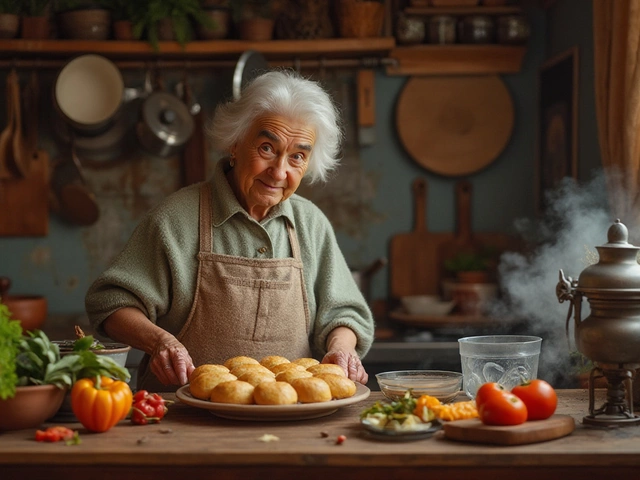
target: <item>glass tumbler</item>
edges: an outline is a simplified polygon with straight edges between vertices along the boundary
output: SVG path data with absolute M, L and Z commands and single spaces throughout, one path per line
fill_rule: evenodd
M 463 390 L 471 399 L 475 398 L 476 392 L 481 385 L 488 382 L 497 382 L 509 390 L 520 383 L 537 378 L 538 365 L 542 339 L 536 336 L 514 335 L 490 335 L 467 337 L 458 339 L 463 378 Z

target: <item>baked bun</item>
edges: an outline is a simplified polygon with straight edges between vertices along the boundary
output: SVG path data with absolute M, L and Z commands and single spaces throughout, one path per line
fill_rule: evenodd
M 206 372 L 221 373 L 228 373 L 229 369 L 223 365 L 215 364 L 204 364 L 195 368 L 188 379 L 191 383 L 195 378 L 201 374 Z
M 304 358 L 299 358 L 292 361 L 292 363 L 298 364 L 304 367 L 305 369 L 313 365 L 316 365 L 320 363 L 317 359 L 312 358 L 308 357 L 302 357 Z
M 313 375 L 312 373 L 305 370 L 300 370 L 293 368 L 294 369 L 289 369 L 279 373 L 275 377 L 277 381 L 282 381 L 290 383 L 297 378 L 303 378 L 312 377 Z
M 190 393 L 196 398 L 204 400 L 209 400 L 212 391 L 218 384 L 223 382 L 237 380 L 236 376 L 230 373 L 208 372 L 204 372 L 195 378 L 189 385 Z
M 311 403 L 326 402 L 332 400 L 332 394 L 329 385 L 322 379 L 315 377 L 309 377 L 305 378 L 300 378 L 293 380 L 292 385 L 298 395 L 298 400 L 302 403 Z
M 276 380 L 270 371 L 268 375 L 260 372 L 254 371 L 255 372 L 249 371 L 238 377 L 238 380 L 244 381 L 256 386 L 260 383 L 266 381 L 271 382 L 275 382 Z
M 250 383 L 238 380 L 234 380 L 220 383 L 212 390 L 210 400 L 217 403 L 238 404 L 242 404 L 246 405 L 254 403 L 253 397 L 254 389 L 255 387 Z
M 332 398 L 337 399 L 347 398 L 353 396 L 356 392 L 357 388 L 355 382 L 346 377 L 332 373 L 322 373 L 317 375 L 314 377 L 324 380 L 330 387 Z
M 260 364 L 256 359 L 246 356 L 237 356 L 228 359 L 224 362 L 224 366 L 225 366 L 231 370 L 236 367 L 242 364 Z
M 257 385 L 254 390 L 254 399 L 256 404 L 263 405 L 287 405 L 296 404 L 298 400 L 298 396 L 296 391 L 289 383 L 277 381 L 275 382 L 263 382 Z
M 332 373 L 340 375 L 346 378 L 346 374 L 342 367 L 336 364 L 331 364 L 329 363 L 325 364 L 321 363 L 307 368 L 307 371 L 311 372 L 314 376 L 323 373 Z
M 278 364 L 270 368 L 270 369 L 273 373 L 277 375 L 277 374 L 289 369 L 293 369 L 304 370 L 306 369 L 300 365 L 294 363 L 288 362 L 290 363 L 284 363 Z
M 269 369 L 276 365 L 284 363 L 290 363 L 290 362 L 287 358 L 280 356 L 274 355 L 270 355 L 272 356 L 267 356 L 261 359 L 259 363 Z
M 238 377 L 239 377 L 245 373 L 252 372 L 256 372 L 261 373 L 275 377 L 275 374 L 265 367 L 259 364 L 241 364 L 236 367 L 232 368 L 230 372 Z

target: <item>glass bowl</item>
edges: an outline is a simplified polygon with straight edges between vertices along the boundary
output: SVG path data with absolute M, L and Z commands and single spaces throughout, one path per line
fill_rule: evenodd
M 458 372 L 435 370 L 409 370 L 405 371 L 393 371 L 376 374 L 376 378 L 379 386 L 384 396 L 393 401 L 397 400 L 403 397 L 406 391 L 410 390 L 413 397 L 417 398 L 423 395 L 429 395 L 438 398 L 442 403 L 446 403 L 450 402 L 460 393 L 462 384 L 462 374 Z

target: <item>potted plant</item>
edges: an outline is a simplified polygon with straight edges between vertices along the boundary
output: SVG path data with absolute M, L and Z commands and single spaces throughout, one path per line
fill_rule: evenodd
M 148 41 L 157 51 L 160 40 L 176 41 L 183 46 L 195 37 L 192 21 L 210 28 L 214 28 L 213 22 L 204 12 L 199 0 L 146 0 L 140 2 L 140 8 L 144 13 L 134 22 L 134 38 L 142 38 L 145 33 Z
M 111 13 L 114 38 L 117 40 L 134 40 L 133 27 L 135 20 L 141 14 L 139 6 L 139 3 L 128 0 L 107 0 L 105 5 Z
M 196 29 L 198 38 L 204 40 L 223 39 L 229 35 L 231 16 L 229 2 L 228 0 L 202 0 L 201 4 L 204 14 L 211 19 L 212 26 L 208 27 L 202 24 L 197 24 Z
M 58 346 L 49 340 L 46 334 L 39 329 L 23 334 L 20 322 L 13 319 L 10 310 L 0 300 L 0 363 L 3 367 L 0 371 L 0 431 L 35 427 L 54 415 L 62 404 L 67 390 L 79 379 L 102 375 L 126 381 L 130 379 L 129 371 L 107 356 L 99 356 L 92 352 L 93 336 L 88 336 L 78 341 L 72 354 L 61 357 Z
M 17 0 L 0 0 L 0 38 L 8 39 L 16 37 L 19 27 L 19 22 L 20 2 Z
M 276 0 L 242 0 L 232 2 L 232 17 L 237 28 L 240 39 L 251 41 L 267 41 L 272 39 L 274 30 L 275 20 L 282 7 L 280 2 Z
M 99 40 L 107 40 L 110 34 L 111 18 L 111 14 L 106 5 L 105 0 L 56 0 L 55 6 L 56 16 L 63 37 L 70 39 Z
M 28 0 L 23 2 L 21 24 L 21 37 L 27 39 L 45 39 L 49 37 L 50 30 L 49 17 L 49 9 L 51 0 Z
M 459 282 L 464 283 L 488 283 L 490 279 L 490 269 L 492 264 L 492 260 L 491 256 L 488 251 L 463 251 L 451 258 L 444 260 L 444 269 L 454 275 Z

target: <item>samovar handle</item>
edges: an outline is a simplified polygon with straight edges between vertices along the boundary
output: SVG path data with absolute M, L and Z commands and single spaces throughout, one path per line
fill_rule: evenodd
M 569 347 L 571 349 L 569 330 L 569 323 L 575 307 L 575 325 L 576 329 L 581 320 L 581 315 L 582 293 L 576 290 L 577 285 L 577 281 L 572 279 L 570 276 L 565 276 L 563 270 L 559 269 L 559 281 L 556 287 L 556 294 L 560 303 L 566 301 L 570 302 L 569 310 L 567 315 L 565 327 L 566 335 Z

